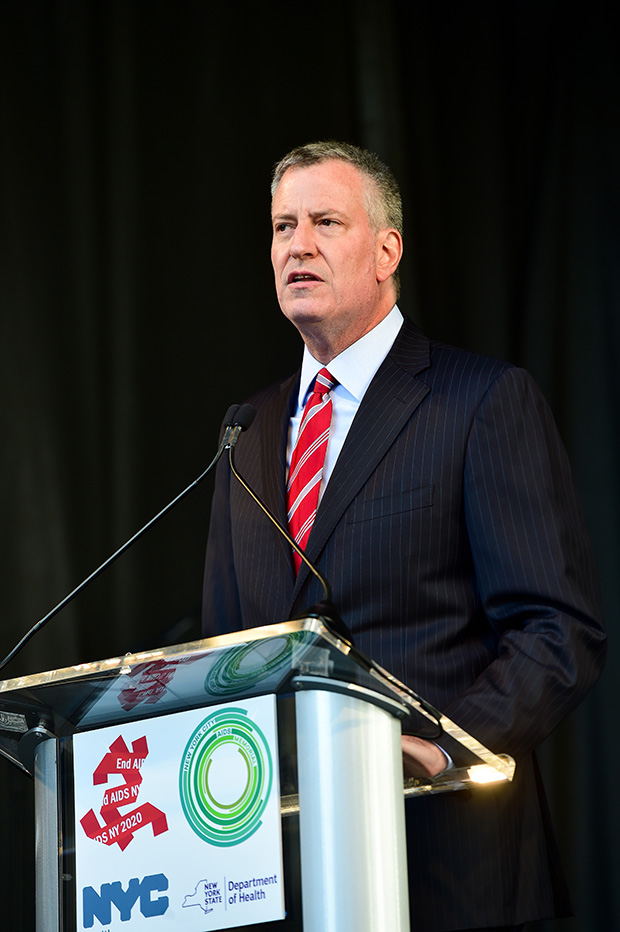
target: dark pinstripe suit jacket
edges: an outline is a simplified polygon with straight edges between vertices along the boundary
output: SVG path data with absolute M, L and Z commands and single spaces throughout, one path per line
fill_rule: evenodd
M 412 687 L 494 751 L 510 753 L 518 762 L 514 784 L 479 795 L 462 793 L 426 798 L 408 804 L 410 904 L 417 932 L 509 924 L 566 913 L 569 907 L 532 751 L 582 698 L 601 672 L 605 643 L 592 556 L 565 453 L 546 404 L 528 374 L 502 362 L 430 342 L 408 320 L 366 393 L 325 492 L 306 550 L 332 584 L 334 599 L 359 648 Z M 289 548 L 221 463 L 216 482 L 206 566 L 204 598 L 205 633 L 212 634 L 284 620 L 322 597 L 317 581 L 303 566 L 295 582 Z M 236 447 L 237 468 L 279 518 L 285 523 L 284 475 L 288 420 L 296 402 L 297 375 L 256 395 L 257 421 Z

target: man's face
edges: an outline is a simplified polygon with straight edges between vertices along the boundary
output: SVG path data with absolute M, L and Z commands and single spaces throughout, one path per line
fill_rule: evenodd
M 393 295 L 386 296 L 381 284 L 388 277 L 381 272 L 382 238 L 371 227 L 365 205 L 366 181 L 354 166 L 342 161 L 330 160 L 313 165 L 288 169 L 280 181 L 272 202 L 273 236 L 271 254 L 279 303 L 284 314 L 303 334 L 319 333 L 342 348 L 357 339 L 374 326 L 392 307 Z

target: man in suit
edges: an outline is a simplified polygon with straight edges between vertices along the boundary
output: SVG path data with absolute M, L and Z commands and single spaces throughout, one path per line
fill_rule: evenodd
M 514 783 L 483 793 L 430 796 L 407 803 L 410 898 L 416 931 L 519 929 L 528 921 L 568 914 L 570 910 L 533 750 L 582 698 L 601 672 L 605 643 L 592 555 L 566 457 L 547 405 L 528 374 L 508 364 L 432 342 L 397 310 L 398 267 L 403 251 L 401 198 L 391 173 L 374 155 L 344 143 L 317 143 L 291 151 L 275 169 L 272 190 L 272 261 L 279 304 L 306 344 L 300 372 L 250 398 L 257 410 L 256 421 L 237 449 L 237 468 L 284 524 L 295 510 L 285 490 L 306 400 L 320 370 L 332 378 L 330 425 L 315 517 L 302 546 L 332 584 L 336 604 L 357 645 L 493 751 L 511 754 L 518 763 Z M 321 598 L 319 584 L 303 564 L 297 573 L 291 550 L 222 464 L 217 476 L 205 573 L 204 608 L 206 635 L 282 621 Z M 432 777 L 450 765 L 450 748 L 412 734 L 402 735 L 405 771 Z

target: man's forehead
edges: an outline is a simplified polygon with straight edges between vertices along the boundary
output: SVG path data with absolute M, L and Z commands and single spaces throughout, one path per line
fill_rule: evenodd
M 274 194 L 272 202 L 272 214 L 279 214 L 289 208 L 297 210 L 301 201 L 306 209 L 314 213 L 322 213 L 353 204 L 362 204 L 366 187 L 366 179 L 356 167 L 342 160 L 330 159 L 315 163 L 296 165 L 289 168 L 285 171 Z

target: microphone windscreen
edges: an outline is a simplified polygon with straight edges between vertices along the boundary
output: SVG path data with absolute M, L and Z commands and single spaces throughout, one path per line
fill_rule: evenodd
M 256 410 L 251 404 L 243 404 L 237 412 L 235 417 L 234 426 L 239 426 L 242 430 L 246 430 L 251 426 L 256 414 Z
M 226 413 L 224 420 L 224 427 L 231 427 L 234 425 L 236 416 L 240 406 L 238 404 L 234 404 L 229 407 Z

